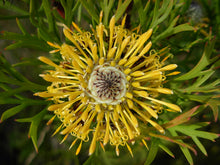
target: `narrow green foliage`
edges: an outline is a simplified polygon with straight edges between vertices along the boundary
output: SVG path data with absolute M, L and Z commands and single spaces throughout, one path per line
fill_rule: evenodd
M 93 1 L 80 0 L 80 1 L 89 14 L 92 18 L 93 19 L 94 19 L 96 23 L 99 23 L 99 16 L 95 8 L 93 3 L 91 2 Z
M 172 9 L 173 5 L 173 0 L 164 0 L 162 5 L 160 9 L 159 6 L 160 1 L 158 0 L 156 0 L 154 10 L 153 18 L 151 23 L 150 28 L 154 28 L 166 19 L 169 15 Z
M 156 156 L 158 151 L 159 145 L 158 147 L 159 142 L 158 144 L 158 139 L 156 139 L 152 138 L 151 140 L 151 144 L 149 150 L 146 161 L 145 161 L 144 165 L 150 165 L 152 163 Z
M 20 14 L 23 15 L 29 15 L 29 12 L 20 8 L 21 7 L 18 7 L 12 3 L 9 2 L 11 1 L 7 1 L 3 2 L 3 1 L 4 0 L 0 1 L 0 9 L 5 9 L 18 13 L 20 16 Z
M 11 108 L 7 110 L 1 115 L 1 119 L 0 122 L 2 122 L 11 117 L 12 116 L 16 115 L 16 114 L 25 109 L 27 105 L 24 103 L 22 104 L 21 104 L 12 108 Z
M 38 152 L 37 137 L 37 132 L 39 125 L 41 122 L 43 118 L 47 111 L 46 110 L 45 108 L 44 110 L 43 110 L 36 115 L 30 118 L 18 119 L 15 120 L 18 122 L 29 122 L 31 123 L 28 135 L 32 140 L 33 143 L 35 148 L 36 152 Z
M 50 4 L 49 0 L 43 0 L 42 3 L 44 9 L 47 19 L 49 28 L 49 32 L 55 33 L 56 30 L 55 25 L 54 18 L 53 18 Z
M 213 112 L 213 114 L 215 122 L 217 122 L 217 120 L 219 116 L 219 112 L 220 100 L 218 99 L 213 99 L 215 98 L 211 99 L 208 101 L 207 101 L 206 105 L 208 105 L 211 109 Z
M 121 18 L 122 17 L 126 10 L 128 6 L 131 2 L 131 0 L 126 0 L 121 4 L 119 5 L 116 11 L 115 16 L 115 20 L 118 21 L 120 17 Z
M 19 28 L 24 35 L 30 35 L 28 33 L 24 27 L 21 23 L 17 17 L 16 20 L 16 21 Z
M 175 158 L 175 157 L 172 151 L 167 147 L 165 145 L 159 144 L 159 147 L 169 155 L 174 158 Z
M 26 47 L 35 49 L 39 50 L 48 51 L 50 50 L 50 48 L 47 44 L 46 42 L 42 42 L 42 40 L 41 40 L 35 36 L 19 34 L 17 33 L 8 32 L 4 32 L 1 36 L 0 34 L 0 39 L 11 40 L 17 41 L 15 43 L 10 45 L 5 48 L 6 50 L 10 50 L 18 48 Z
M 185 157 L 190 165 L 193 165 L 193 160 L 190 152 L 188 148 L 181 146 L 179 146 Z M 176 130 L 169 129 L 169 130 L 171 134 L 171 135 L 175 137 L 176 136 L 178 136 L 176 132 L 174 131 Z M 184 141 L 180 140 L 178 141 L 182 142 Z
M 108 25 L 109 17 L 109 15 L 114 3 L 114 0 L 104 0 L 102 4 L 101 2 L 100 5 L 104 13 L 104 20 L 103 18 L 104 25 Z
M 211 58 L 211 56 L 215 43 L 215 39 L 212 40 L 208 43 L 206 45 L 202 56 L 200 60 L 194 68 L 192 69 L 187 73 L 175 79 L 175 80 L 179 81 L 188 80 L 196 77 L 202 75 L 203 72 L 201 72 L 204 68 L 212 63 L 218 59 L 218 57 L 215 57 Z
M 184 123 L 190 120 L 190 119 L 193 115 L 195 111 L 200 107 L 198 106 L 195 107 L 191 109 L 192 110 L 187 111 L 180 115 L 168 122 L 163 125 L 163 127 L 168 128 L 176 126 Z

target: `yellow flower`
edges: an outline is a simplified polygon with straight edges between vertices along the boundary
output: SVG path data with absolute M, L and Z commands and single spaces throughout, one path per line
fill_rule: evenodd
M 63 142 L 70 135 L 76 137 L 70 148 L 75 144 L 77 140 L 81 140 L 76 153 L 77 154 L 81 151 L 82 142 L 87 142 L 92 136 L 89 152 L 89 156 L 95 151 L 97 140 L 103 148 L 108 143 L 116 147 L 116 154 L 119 155 L 119 145 L 126 146 L 132 155 L 132 150 L 128 144 L 136 139 L 147 135 L 142 135 L 139 125 L 148 123 L 155 128 L 161 133 L 164 133 L 164 129 L 155 121 L 158 117 L 158 113 L 163 109 L 180 112 L 181 110 L 177 105 L 159 100 L 155 99 L 160 93 L 167 94 L 173 94 L 172 90 L 162 87 L 166 76 L 165 71 L 169 71 L 177 68 L 176 63 L 164 66 L 165 57 L 160 63 L 160 55 L 154 50 L 149 51 L 151 47 L 152 43 L 148 41 L 152 33 L 152 28 L 142 34 L 135 33 L 124 28 L 125 20 L 125 16 L 120 26 L 115 24 L 115 17 L 113 16 L 110 21 L 108 28 L 103 25 L 100 17 L 100 24 L 96 26 L 96 30 L 92 28 L 92 33 L 82 31 L 74 22 L 72 24 L 75 30 L 73 31 L 65 26 L 63 31 L 65 36 L 72 44 L 63 43 L 59 45 L 48 42 L 48 44 L 55 48 L 51 53 L 59 51 L 63 59 L 58 65 L 45 57 L 38 57 L 41 61 L 55 68 L 55 70 L 51 70 L 41 75 L 45 80 L 52 83 L 45 92 L 41 92 L 34 94 L 43 97 L 47 97 L 55 103 L 47 109 L 53 111 L 55 115 L 50 122 L 57 116 L 62 123 L 55 133 L 59 132 L 62 128 L 61 134 L 65 135 Z M 143 138 L 142 143 L 146 144 Z M 169 74 L 177 74 L 175 72 Z

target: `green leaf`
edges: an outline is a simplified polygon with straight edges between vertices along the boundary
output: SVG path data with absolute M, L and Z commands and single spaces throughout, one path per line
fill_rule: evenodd
M 146 5 L 146 9 L 144 11 L 143 6 L 143 2 L 140 0 L 134 0 L 134 4 L 138 12 L 139 17 L 141 26 L 143 26 L 145 23 L 147 17 L 146 16 L 147 11 L 149 11 L 147 9 L 149 6 L 150 1 L 148 1 Z
M 10 91 L 11 90 L 11 86 L 9 85 L 4 84 L 6 83 L 0 83 L 0 88 L 1 88 L 5 91 Z M 19 99 L 21 100 L 25 98 L 26 97 L 19 95 L 21 94 L 15 94 L 14 96 Z M 6 99 L 5 97 L 4 99 Z M 10 86 L 10 87 L 9 88 L 9 86 Z
M 115 14 L 115 21 L 117 22 L 122 16 L 126 10 L 128 6 L 131 2 L 133 0 L 125 0 L 118 8 Z
M 29 135 L 31 138 L 34 145 L 36 151 L 38 152 L 37 139 L 37 133 L 38 127 L 42 119 L 46 113 L 48 111 L 44 110 L 42 111 L 33 117 L 32 118 L 31 127 L 30 125 Z
M 80 1 L 75 1 L 75 2 L 72 0 L 66 0 L 68 1 L 64 0 L 62 0 L 60 1 L 64 9 L 65 15 L 65 24 L 69 27 L 70 27 L 71 23 L 74 19 L 74 16 L 78 14 L 75 13 L 79 7 L 80 3 Z
M 16 43 L 12 44 L 5 48 L 6 50 L 17 49 L 15 48 L 25 47 L 34 48 L 39 50 L 39 49 L 44 51 L 48 51 L 47 52 L 51 50 L 51 49 L 47 44 L 45 41 L 41 40 L 35 36 L 28 35 L 24 35 L 10 32 L 4 32 L 3 35 L 0 35 L 0 39 L 13 40 L 17 41 Z
M 36 27 L 38 27 L 38 23 L 36 19 L 37 17 L 38 19 L 37 14 L 38 14 L 37 10 L 39 6 L 38 5 L 38 1 L 32 0 L 30 0 L 30 8 L 29 6 L 30 19 L 31 23 Z
M 90 156 L 83 164 L 84 165 L 93 165 L 94 163 L 94 154 Z
M 195 88 L 199 87 L 200 86 L 206 81 L 213 75 L 215 71 L 211 70 L 210 69 L 207 73 L 197 78 L 196 82 L 195 82 L 190 86 L 189 87 L 184 89 L 184 91 L 189 92 Z
M 190 145 L 185 143 L 179 138 L 179 139 L 175 137 L 170 137 L 162 135 L 151 133 L 148 134 L 152 137 L 153 137 L 161 139 L 167 141 L 175 143 L 179 145 L 180 146 L 185 147 L 189 149 L 194 152 L 195 156 L 197 154 L 196 150 Z M 171 132 L 176 129 L 174 128 L 176 127 L 172 127 L 172 128 L 167 129 Z
M 3 98 L 5 99 L 0 99 L 0 105 L 3 104 L 20 104 L 23 102 L 21 100 L 9 98 Z
M 18 119 L 15 120 L 18 122 L 31 122 L 31 123 L 28 135 L 32 140 L 33 143 L 35 148 L 36 152 L 38 152 L 37 137 L 37 132 L 39 125 L 41 122 L 44 116 L 47 112 L 47 110 L 45 109 L 43 110 L 36 115 L 30 118 Z
M 186 147 L 184 147 L 180 145 L 179 146 L 185 157 L 189 163 L 191 165 L 193 165 L 193 160 L 188 148 Z M 169 133 L 170 132 L 172 136 L 178 136 L 178 135 L 175 131 L 174 129 L 169 129 Z M 178 141 L 182 142 L 184 141 L 180 140 Z
M 192 124 L 190 125 L 179 125 L 175 127 L 175 130 L 180 132 L 191 137 L 198 137 L 206 139 L 213 141 L 220 136 L 217 134 L 204 131 L 196 130 L 198 128 L 202 127 L 201 125 L 197 124 Z
M 172 35 L 176 34 L 180 32 L 187 31 L 193 31 L 194 29 L 193 27 L 188 24 L 182 24 L 175 27 L 174 26 L 179 17 L 176 17 L 167 29 L 160 34 L 156 37 L 153 40 L 154 43 L 156 43 L 156 42 Z
M 102 2 L 100 2 L 100 5 L 104 14 L 103 17 L 103 22 L 105 26 L 107 26 L 109 21 L 109 16 L 110 12 L 112 9 L 114 2 L 114 0 L 105 0 Z
M 203 153 L 203 154 L 207 156 L 207 152 L 203 145 L 202 144 L 198 139 L 198 137 L 197 139 L 194 135 L 192 138 L 192 139 L 199 148 Z
M 144 165 L 150 165 L 152 163 L 156 156 L 158 151 L 159 146 L 158 145 L 158 140 L 154 138 L 151 139 L 151 144 L 149 150 L 146 161 L 145 161 Z
M 187 122 L 190 118 L 200 106 L 197 106 L 188 111 L 183 113 L 183 114 L 180 115 L 175 118 L 167 123 L 166 123 L 162 126 L 166 128 L 168 129 L 168 128 L 176 126 L 181 124 Z
M 21 19 L 25 18 L 29 18 L 29 15 L 19 15 L 7 16 L 3 15 L 5 16 L 0 15 L 0 20 L 9 20 L 9 19 L 13 20 L 17 18 Z
M 186 23 L 187 24 L 182 24 L 175 27 L 173 30 L 172 34 L 174 34 L 185 31 L 191 31 L 195 30 L 193 27 Z
M 203 103 L 207 103 L 213 96 L 213 94 L 205 95 L 191 94 L 193 95 L 184 95 L 190 100 L 195 101 Z
M 200 141 L 199 141 L 198 137 L 214 141 L 215 139 L 219 137 L 219 135 L 217 134 L 204 131 L 197 130 L 197 129 L 205 126 L 209 124 L 208 122 L 203 122 L 205 123 L 201 123 L 186 125 L 178 125 L 174 127 L 169 131 L 173 132 L 171 133 L 176 132 L 174 133 L 179 132 L 188 136 L 192 138 L 192 139 L 198 147 L 203 153 L 205 155 L 207 155 L 207 153 L 204 147 Z M 186 150 L 183 152 L 186 152 L 187 156 L 189 157 L 189 156 Z M 172 134 L 176 136 L 178 134 Z
M 151 23 L 150 28 L 154 28 L 153 29 L 162 22 L 168 17 L 172 9 L 173 5 L 173 0 L 164 0 L 162 5 L 160 9 L 159 10 L 159 5 L 160 1 L 158 0 L 156 0 L 153 14 L 153 18 Z
M 188 148 L 180 146 L 180 148 L 186 158 L 190 165 L 193 165 L 193 160 Z
M 24 92 L 22 91 L 28 90 L 26 86 L 22 86 L 22 87 L 17 88 L 9 90 L 10 91 L 2 92 L 0 94 L 0 99 L 2 99 L 6 98 L 10 96 L 12 96 L 21 92 Z
M 211 41 L 205 46 L 205 49 L 201 58 L 197 65 L 187 73 L 175 79 L 175 80 L 180 81 L 187 80 L 197 77 L 199 74 L 200 76 L 201 71 L 207 66 L 216 60 L 219 57 L 215 57 L 211 59 L 210 58 L 212 52 L 215 44 L 215 39 L 214 39 Z
M 94 7 L 94 3 L 91 2 L 93 1 L 80 0 L 80 1 L 86 10 L 89 14 L 95 21 L 98 25 L 99 21 L 99 17 L 97 13 L 95 8 Z
M 216 99 L 211 99 L 205 104 L 209 106 L 210 106 L 210 107 L 213 112 L 215 122 L 217 122 L 219 111 L 220 101 Z
M 16 21 L 19 28 L 24 35 L 28 35 L 28 33 L 24 27 L 21 23 L 17 17 L 16 20 Z
M 22 104 L 21 104 L 12 108 L 9 109 L 4 112 L 3 113 L 1 117 L 0 123 L 9 118 L 12 116 L 16 115 L 16 114 L 25 109 L 27 105 L 24 103 Z
M 159 143 L 159 147 L 169 155 L 174 158 L 175 158 L 175 157 L 171 150 L 164 145 L 160 144 Z
M 26 11 L 18 7 L 12 3 L 9 2 L 11 1 L 7 1 L 3 2 L 3 1 L 4 0 L 0 1 L 0 8 L 2 8 L 13 11 L 17 13 L 25 15 L 29 15 L 28 11 Z
M 49 28 L 48 31 L 54 33 L 54 35 L 56 30 L 55 26 L 55 22 L 53 18 L 52 12 L 51 9 L 52 11 L 51 7 L 51 3 L 50 5 L 51 1 L 50 3 L 49 0 L 43 0 L 42 3 L 44 9 L 47 19 Z

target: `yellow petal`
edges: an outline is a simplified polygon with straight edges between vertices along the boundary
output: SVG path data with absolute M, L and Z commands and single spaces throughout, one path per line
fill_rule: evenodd
M 142 141 L 143 143 L 147 149 L 148 151 L 149 149 L 149 148 L 145 140 L 143 138 Z
M 178 106 L 174 104 L 161 101 L 150 97 L 147 97 L 145 98 L 158 103 L 166 106 L 176 111 L 182 112 L 182 111 L 179 106 Z
M 128 58 L 130 56 L 132 57 L 136 55 L 139 50 L 150 37 L 152 33 L 152 31 L 154 30 L 150 29 L 149 30 L 141 35 L 138 39 L 135 44 L 129 52 L 127 52 L 124 58 Z
M 150 78 L 155 78 L 153 77 L 157 78 L 157 77 L 162 75 L 162 72 L 158 71 L 152 71 L 154 72 L 145 73 L 145 75 L 140 77 L 134 78 L 134 80 L 140 80 Z
M 115 53 L 117 49 L 117 47 L 114 47 L 110 49 L 107 55 L 107 60 L 109 60 L 114 57 Z
M 116 107 L 117 114 L 118 113 L 120 113 L 122 108 L 121 109 L 121 105 L 117 104 Z
M 47 40 L 47 44 L 53 47 L 60 49 L 61 48 L 58 44 L 54 44 L 48 41 Z
M 110 21 L 109 26 L 110 33 L 109 44 L 109 51 L 111 49 L 113 41 L 113 37 L 115 24 L 115 16 L 113 16 Z
M 114 67 L 115 65 L 116 67 L 116 62 L 115 61 L 111 61 L 110 65 Z
M 54 115 L 47 123 L 47 125 L 50 125 L 53 121 L 55 119 L 56 115 Z
M 71 144 L 69 148 L 69 150 L 72 148 L 78 139 L 75 139 Z
M 117 144 L 116 147 L 116 155 L 119 156 L 119 149 Z
M 53 136 L 59 132 L 63 126 L 63 124 L 61 124 L 55 131 L 52 135 Z
M 136 102 L 142 107 L 152 116 L 157 119 L 158 117 L 157 113 L 151 108 L 143 102 L 139 101 L 135 99 L 132 99 Z
M 130 65 L 132 65 L 137 61 L 138 61 L 140 57 L 136 56 L 134 56 L 130 58 L 127 60 L 127 64 L 126 62 L 124 66 L 126 67 Z
M 103 52 L 104 54 L 104 58 L 105 56 L 105 50 L 103 38 L 104 25 L 101 23 L 96 27 L 97 32 L 97 36 L 99 40 L 99 45 L 100 43 L 99 47 L 99 51 L 100 57 L 103 57 Z
M 140 71 L 136 71 L 130 74 L 130 75 L 134 77 L 137 77 L 145 75 L 144 74 L 144 72 Z
M 132 82 L 132 86 L 135 87 L 140 87 L 140 82 L 136 81 L 137 82 Z
M 73 22 L 72 23 L 73 27 L 80 33 L 82 33 L 82 32 L 78 26 L 76 26 L 78 25 Z
M 118 65 L 122 66 L 123 65 L 127 62 L 127 59 L 123 59 L 125 58 L 121 59 L 118 63 Z
M 125 48 L 129 42 L 131 37 L 129 36 L 127 37 L 123 40 L 121 45 L 116 54 L 115 59 L 116 60 L 120 59 L 121 55 L 123 52 Z
M 106 113 L 105 114 L 106 126 L 104 140 L 103 139 L 103 144 L 106 145 L 108 143 L 109 139 L 109 129 L 110 125 L 109 121 L 110 123 L 109 118 L 109 112 L 108 112 Z
M 144 98 L 145 98 L 149 95 L 148 94 L 146 91 L 141 91 L 133 90 L 134 93 Z
M 99 132 L 100 123 L 99 121 L 95 129 L 95 132 L 94 132 L 92 141 L 90 145 L 89 151 L 89 155 L 93 154 L 96 148 L 96 146 L 97 136 Z
M 104 57 L 101 57 L 99 60 L 99 65 L 103 65 L 105 60 Z
M 81 149 L 82 145 L 82 139 L 76 151 L 76 155 L 78 155 Z
M 158 69 L 158 70 L 162 71 L 173 70 L 177 68 L 177 65 L 175 64 L 172 64 L 168 65 L 162 68 Z
M 130 147 L 127 143 L 125 143 L 127 147 L 129 152 L 130 152 L 130 153 L 133 158 L 133 153 Z
M 101 109 L 100 104 L 96 104 L 95 107 L 95 109 L 97 112 L 101 112 Z
M 105 152 L 105 150 L 104 146 L 102 142 L 100 142 L 100 145 L 104 152 Z
M 126 97 L 132 99 L 133 97 L 133 96 L 130 92 L 126 92 Z
M 69 28 L 64 27 L 63 32 L 66 37 L 75 45 L 85 58 L 89 57 L 86 55 L 86 54 L 77 42 L 73 37 L 71 33 L 69 32 L 72 31 L 67 29 Z
M 174 72 L 168 74 L 165 76 L 171 76 L 176 75 L 182 73 L 178 71 L 174 71 Z
M 173 94 L 173 91 L 167 88 L 156 88 L 142 87 L 141 86 L 137 88 L 151 91 L 155 91 L 160 93 L 169 94 Z
M 60 143 L 61 144 L 66 140 L 69 134 L 66 134 Z
M 132 109 L 133 107 L 133 101 L 129 99 L 126 99 L 127 103 L 129 108 Z
M 122 28 L 124 27 L 126 20 L 127 15 L 126 13 L 122 20 L 121 24 Z
M 102 111 L 98 113 L 97 117 L 97 121 L 100 122 L 103 120 L 104 115 L 104 111 Z
M 139 55 L 137 56 L 141 57 L 147 53 L 151 47 L 152 46 L 152 42 L 150 41 L 143 49 Z
M 95 43 L 92 48 L 92 54 L 91 55 L 94 61 L 94 63 L 97 63 L 98 59 L 97 50 L 97 45 Z
M 61 53 L 63 55 L 69 54 L 68 55 L 68 56 L 75 60 L 76 60 L 76 61 L 80 66 L 82 68 L 86 68 L 86 66 L 82 61 L 81 59 L 84 59 L 81 57 L 80 59 L 80 57 L 77 53 L 76 55 L 75 48 L 69 45 L 65 44 L 63 44 L 61 48 L 60 54 Z M 84 60 L 85 62 L 85 59 Z
M 163 128 L 158 124 L 155 122 L 151 120 L 144 114 L 136 107 L 134 106 L 133 110 L 135 110 L 144 120 L 148 122 L 160 132 L 163 133 L 165 132 Z

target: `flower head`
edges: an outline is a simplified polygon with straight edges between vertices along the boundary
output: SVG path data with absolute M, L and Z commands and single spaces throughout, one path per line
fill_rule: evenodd
M 152 28 L 142 34 L 138 34 L 138 29 L 136 32 L 128 30 L 124 28 L 125 20 L 125 16 L 120 26 L 115 24 L 115 16 L 110 19 L 109 27 L 105 27 L 102 23 L 100 17 L 100 22 L 94 30 L 92 27 L 92 33 L 83 31 L 73 22 L 74 31 L 64 26 L 64 34 L 71 44 L 64 43 L 59 45 L 48 42 L 48 44 L 55 48 L 51 53 L 60 52 L 63 59 L 58 65 L 47 58 L 43 57 L 38 58 L 43 62 L 55 68 L 54 70 L 50 70 L 41 75 L 45 80 L 52 83 L 45 92 L 36 93 L 36 95 L 43 97 L 47 97 L 55 103 L 48 108 L 49 111 L 53 111 L 62 123 L 55 133 L 62 129 L 61 134 L 65 134 L 64 141 L 69 134 L 75 137 L 75 139 L 70 147 L 74 145 L 77 140 L 81 141 L 76 153 L 79 153 L 83 142 L 87 142 L 91 137 L 91 142 L 89 150 L 89 154 L 93 153 L 96 147 L 96 142 L 99 141 L 102 147 L 108 143 L 116 147 L 116 153 L 119 154 L 119 146 L 127 146 L 128 150 L 132 154 L 129 142 L 134 142 L 137 137 L 143 136 L 139 125 L 148 123 L 162 133 L 164 133 L 164 129 L 154 121 L 158 118 L 158 114 L 163 108 L 172 111 L 182 111 L 177 105 L 156 99 L 160 93 L 167 94 L 173 94 L 172 90 L 162 87 L 166 76 L 165 72 L 176 68 L 177 64 L 172 64 L 164 66 L 165 59 L 160 62 L 160 55 L 154 50 L 149 51 L 151 47 L 152 43 L 148 41 L 152 33 Z M 175 74 L 175 71 L 169 75 Z

